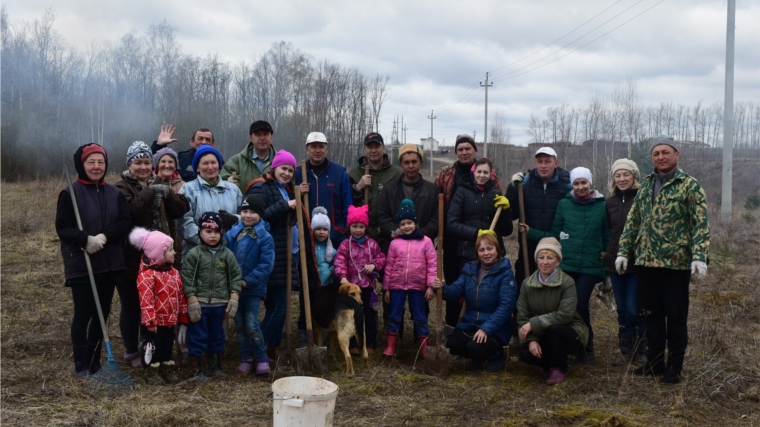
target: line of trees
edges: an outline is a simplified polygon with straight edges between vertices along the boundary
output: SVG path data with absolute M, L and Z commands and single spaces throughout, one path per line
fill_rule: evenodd
M 175 29 L 166 21 L 150 26 L 146 33 L 129 32 L 115 42 L 93 43 L 82 52 L 70 46 L 54 28 L 56 13 L 50 8 L 35 22 L 11 23 L 3 7 L 0 17 L 2 36 L 1 69 L 2 147 L 2 178 L 8 180 L 60 173 L 61 159 L 68 160 L 78 145 L 89 142 L 101 143 L 109 152 L 111 171 L 120 170 L 128 146 L 134 140 L 153 141 L 162 123 L 177 125 L 178 150 L 186 149 L 192 131 L 205 126 L 213 131 L 217 145 L 225 158 L 239 152 L 247 142 L 249 124 L 256 119 L 267 119 L 275 129 L 275 146 L 302 155 L 305 136 L 315 130 L 324 132 L 330 142 L 330 157 L 344 165 L 353 162 L 360 151 L 364 134 L 377 129 L 383 103 L 387 97 L 387 76 L 366 76 L 357 69 L 345 67 L 326 60 L 318 61 L 286 42 L 275 43 L 260 57 L 235 63 L 226 62 L 217 55 L 196 56 L 183 53 L 175 38 Z

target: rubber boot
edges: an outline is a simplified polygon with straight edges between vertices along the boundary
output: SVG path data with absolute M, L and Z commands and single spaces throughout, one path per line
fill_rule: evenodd
M 88 343 L 87 350 L 87 361 L 89 365 L 89 372 L 91 375 L 97 373 L 101 368 L 101 359 L 102 341 L 99 341 L 95 343 Z
M 646 336 L 639 336 L 634 349 L 635 352 L 634 361 L 637 365 L 643 365 L 647 360 L 646 351 L 647 353 L 647 346 L 648 342 Z
M 395 354 L 397 344 L 398 336 L 398 332 L 392 332 L 388 331 L 386 335 L 387 341 L 387 345 L 383 355 L 387 357 L 393 357 Z
M 256 361 L 256 367 L 255 374 L 258 375 L 266 375 L 270 373 L 269 359 L 264 359 L 262 360 Z
M 619 348 L 622 355 L 613 361 L 613 365 L 619 366 L 624 365 L 631 363 L 633 346 L 635 341 L 635 336 L 624 334 L 626 335 L 621 334 L 619 337 Z
M 189 358 L 188 379 L 196 379 L 194 381 L 204 383 L 209 381 L 208 377 L 204 375 L 202 367 L 202 357 L 196 357 L 190 356 Z
M 427 357 L 426 356 L 426 350 L 429 344 L 429 336 L 427 335 L 421 335 L 423 336 L 419 336 L 420 349 L 420 353 L 423 358 Z
M 73 352 L 75 368 L 74 371 L 74 375 L 78 377 L 87 377 L 89 373 L 88 370 L 88 360 L 87 356 L 88 352 L 88 345 L 73 345 Z
M 305 348 L 307 345 L 307 331 L 301 330 L 297 330 L 297 344 L 296 348 Z

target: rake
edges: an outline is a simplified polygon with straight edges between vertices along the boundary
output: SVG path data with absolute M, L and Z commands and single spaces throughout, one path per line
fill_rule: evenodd
M 88 253 L 84 250 L 84 255 L 101 328 L 108 356 L 108 362 L 96 373 L 88 377 L 88 381 L 83 385 L 86 392 L 94 397 L 104 396 L 109 397 L 114 397 L 130 393 L 135 388 L 135 384 L 131 377 L 115 362 L 95 282 L 92 266 Z M 81 219 L 71 178 L 68 169 L 64 167 L 65 174 L 77 222 L 78 228 L 83 231 Z

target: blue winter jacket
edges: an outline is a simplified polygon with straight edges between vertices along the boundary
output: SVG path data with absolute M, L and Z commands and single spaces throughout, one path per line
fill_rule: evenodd
M 178 220 L 178 231 L 183 239 L 183 258 L 194 247 L 200 243 L 198 221 L 203 213 L 224 210 L 230 213 L 237 213 L 243 197 L 241 192 L 237 185 L 232 184 L 217 177 L 218 183 L 214 186 L 209 185 L 206 181 L 199 177 L 194 180 L 183 185 L 178 193 L 186 197 L 190 205 L 190 209 L 183 217 Z
M 475 333 L 479 329 L 483 329 L 488 336 L 496 336 L 504 345 L 510 341 L 513 325 L 512 315 L 516 306 L 518 292 L 510 261 L 505 257 L 502 262 L 493 268 L 483 279 L 478 286 L 477 280 L 480 267 L 479 261 L 470 262 L 465 265 L 459 278 L 453 283 L 443 287 L 443 298 L 451 302 L 463 297 L 466 304 L 466 311 L 455 328 L 468 333 Z
M 317 206 L 322 206 L 327 210 L 332 226 L 330 236 L 333 245 L 337 248 L 345 238 L 346 220 L 349 206 L 353 205 L 353 200 L 351 186 L 347 172 L 343 166 L 325 159 L 329 165 L 317 176 L 307 160 L 307 173 L 310 186 L 309 197 L 309 206 L 312 210 Z M 295 181 L 297 185 L 303 182 L 302 175 L 302 170 L 299 166 L 295 172 Z
M 234 225 L 224 236 L 226 247 L 234 253 L 242 272 L 243 279 L 247 285 L 241 292 L 241 296 L 254 296 L 264 299 L 267 293 L 267 284 L 274 265 L 274 241 L 268 230 L 269 226 L 266 221 L 262 220 L 252 227 L 257 236 L 253 238 L 248 234 L 238 241 L 238 237 L 245 227 L 242 221 Z
M 315 247 L 316 257 L 320 279 L 323 286 L 332 284 L 332 277 L 334 274 L 334 270 L 333 261 L 326 261 L 327 242 L 315 241 Z

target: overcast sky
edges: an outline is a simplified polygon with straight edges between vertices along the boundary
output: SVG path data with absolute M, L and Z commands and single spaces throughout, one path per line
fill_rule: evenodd
M 49 0 L 4 0 L 11 22 L 35 20 L 52 4 L 58 16 L 55 26 L 70 44 L 82 49 L 93 41 L 115 41 L 129 31 L 145 32 L 149 26 L 165 19 L 176 28 L 177 39 L 185 53 L 201 54 L 216 53 L 230 61 L 253 58 L 265 52 L 273 42 L 284 40 L 319 60 L 326 59 L 359 69 L 368 75 L 389 74 L 389 97 L 384 105 L 380 132 L 389 137 L 394 116 L 403 115 L 408 127 L 407 142 L 430 135 L 430 121 L 425 119 L 434 109 L 434 137 L 451 145 L 457 133 L 477 131 L 477 140 L 482 140 L 485 96 L 479 85 L 488 70 L 496 81 L 489 91 L 489 116 L 498 111 L 507 117 L 514 143 L 524 144 L 528 138 L 524 131 L 531 114 L 543 117 L 548 106 L 585 102 L 592 93 L 606 94 L 630 77 L 637 83 L 642 103 L 655 104 L 664 101 L 687 104 L 723 102 L 726 28 L 726 0 L 591 0 L 431 1 L 288 1 L 108 0 L 71 0 L 53 3 Z M 737 0 L 736 24 L 735 101 L 760 100 L 760 0 Z

